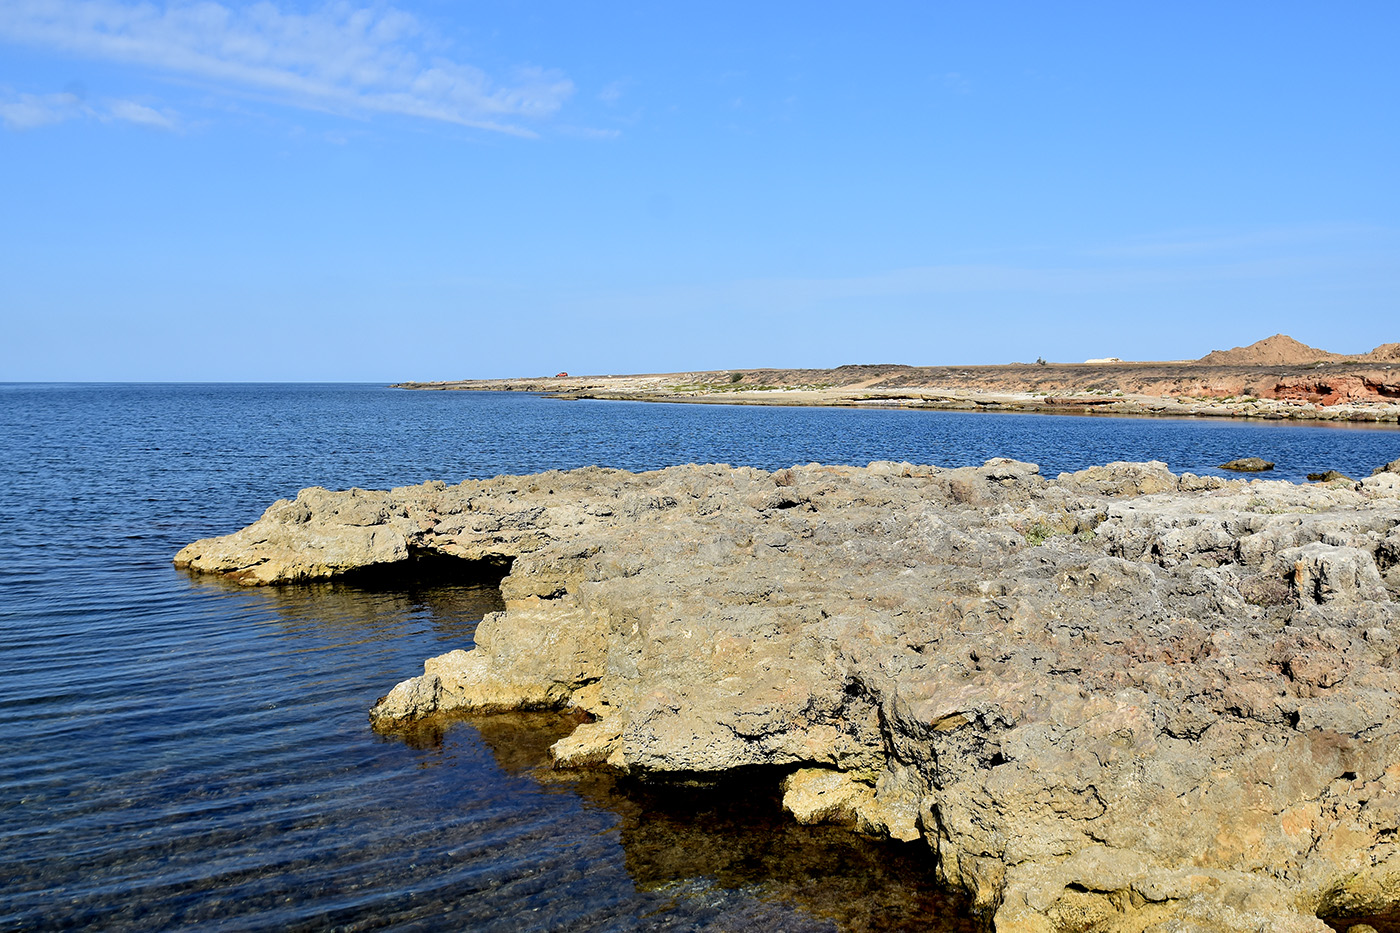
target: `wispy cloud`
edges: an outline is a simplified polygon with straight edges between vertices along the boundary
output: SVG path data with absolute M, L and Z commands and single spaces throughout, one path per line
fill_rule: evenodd
M 1214 255 L 1232 255 L 1256 251 L 1275 251 L 1302 248 L 1316 249 L 1331 244 L 1350 246 L 1383 240 L 1394 241 L 1395 231 L 1379 227 L 1350 224 L 1283 227 L 1240 232 L 1186 231 L 1174 234 L 1135 238 L 1125 242 L 1087 251 L 1087 255 L 1101 257 L 1146 260 L 1164 260 Z
M 111 101 L 109 112 L 113 118 L 140 125 L 161 129 L 172 130 L 176 128 L 175 123 L 168 115 L 150 107 L 128 100 Z
M 0 87 L 0 120 L 8 129 L 20 131 L 33 129 L 76 119 L 92 119 L 104 122 L 125 122 L 158 129 L 174 131 L 179 128 L 178 118 L 171 112 L 158 110 L 140 103 L 128 100 L 109 100 L 92 103 L 73 93 L 32 94 L 18 93 Z
M 58 123 L 84 115 L 83 104 L 77 96 L 69 93 L 43 95 L 9 94 L 0 99 L 0 118 L 8 128 L 16 130 L 27 130 Z
M 608 140 L 615 139 L 621 136 L 621 131 L 616 129 L 600 128 L 561 124 L 556 128 L 559 134 L 579 139 L 594 140 Z
M 517 121 L 546 118 L 555 113 L 574 91 L 573 83 L 557 71 L 528 67 L 518 68 L 504 81 L 495 81 L 479 68 L 429 51 L 441 43 L 413 16 L 390 6 L 357 7 L 345 2 L 332 2 L 312 12 L 287 11 L 268 1 L 236 6 L 203 0 L 158 4 L 99 0 L 7 0 L 0 4 L 0 40 L 53 49 L 85 57 L 141 65 L 238 89 L 268 94 L 286 104 L 322 110 L 398 114 L 527 136 L 534 133 Z

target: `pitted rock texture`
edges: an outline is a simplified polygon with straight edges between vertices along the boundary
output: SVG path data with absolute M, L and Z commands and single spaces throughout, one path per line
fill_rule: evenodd
M 797 820 L 845 822 L 865 832 L 926 841 L 948 881 L 971 892 L 1001 931 L 1326 931 L 1319 916 L 1380 914 L 1400 906 L 1400 608 L 1400 474 L 1312 485 L 1172 475 L 1163 464 L 1111 464 L 1046 480 L 1034 465 L 998 459 L 979 468 L 945 469 L 882 462 L 862 468 L 811 465 L 772 472 L 722 466 L 683 466 L 641 475 L 599 468 L 378 492 L 307 490 L 237 534 L 189 545 L 176 563 L 251 583 L 296 582 L 438 553 L 511 566 L 501 585 L 506 609 L 481 621 L 474 646 L 427 661 L 424 674 L 397 685 L 370 714 L 379 728 L 440 712 L 576 707 L 592 717 L 551 749 L 559 767 L 603 766 L 638 774 L 716 772 L 742 766 L 771 766 Z

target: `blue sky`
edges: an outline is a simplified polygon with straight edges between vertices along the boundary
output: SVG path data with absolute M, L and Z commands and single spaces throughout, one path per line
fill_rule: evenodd
M 0 380 L 372 381 L 890 362 L 925 364 L 1103 357 L 1188 359 L 1281 332 L 1340 353 L 1400 340 L 1400 3 L 963 4 L 412 2 L 393 4 L 5 0 L 0 5 L 0 317 Z

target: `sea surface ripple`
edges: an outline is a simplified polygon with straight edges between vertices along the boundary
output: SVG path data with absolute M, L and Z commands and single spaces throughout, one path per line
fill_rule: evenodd
M 736 782 L 701 791 L 552 773 L 544 750 L 573 723 L 551 714 L 491 717 L 384 738 L 369 730 L 366 711 L 393 683 L 420 671 L 423 657 L 470 645 L 475 622 L 501 604 L 494 588 L 437 584 L 376 591 L 339 585 L 247 590 L 175 572 L 169 561 L 180 545 L 253 522 L 272 501 L 310 485 L 372 488 L 599 464 L 637 470 L 695 461 L 775 468 L 808 461 L 863 463 L 879 458 L 959 466 L 1005 455 L 1041 463 L 1045 474 L 1118 459 L 1165 459 L 1174 470 L 1217 474 L 1216 463 L 1252 454 L 1278 461 L 1281 479 L 1331 467 L 1358 477 L 1400 454 L 1400 434 L 1393 430 L 1191 421 L 556 401 L 515 394 L 409 392 L 359 385 L 0 385 L 0 513 L 6 547 L 0 586 L 0 930 L 708 930 L 873 931 L 971 929 L 961 904 L 936 889 L 927 849 L 867 842 L 835 829 L 796 827 L 782 816 L 771 788 Z

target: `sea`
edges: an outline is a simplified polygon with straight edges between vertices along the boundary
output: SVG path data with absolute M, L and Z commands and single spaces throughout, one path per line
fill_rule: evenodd
M 1209 474 L 1234 457 L 1259 455 L 1278 464 L 1270 477 L 1301 481 L 1306 473 L 1334 468 L 1357 478 L 1400 455 L 1397 429 L 1224 421 L 571 401 L 514 393 L 404 391 L 380 385 L 2 384 L 0 396 L 0 930 L 207 931 L 957 931 L 977 928 L 965 902 L 939 888 L 928 847 L 868 840 L 834 827 L 799 827 L 783 816 L 771 776 L 749 774 L 688 786 L 551 771 L 546 748 L 575 725 L 566 714 L 521 714 L 459 719 L 393 737 L 375 734 L 366 713 L 396 682 L 420 672 L 423 658 L 472 644 L 475 622 L 501 605 L 494 588 L 440 581 L 245 589 L 175 570 L 170 558 L 188 541 L 234 531 L 305 486 L 376 488 L 598 464 L 638 471 L 694 461 L 774 468 L 809 462 L 860 464 L 879 459 L 961 467 L 1003 455 L 1040 464 L 1045 475 L 1115 460 L 1164 460 L 1173 470 Z

